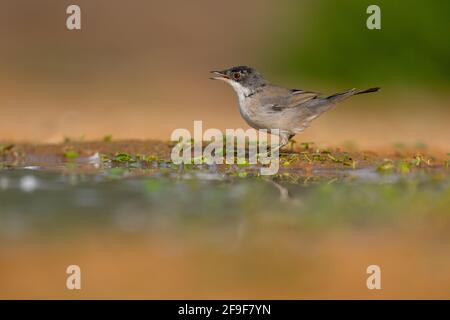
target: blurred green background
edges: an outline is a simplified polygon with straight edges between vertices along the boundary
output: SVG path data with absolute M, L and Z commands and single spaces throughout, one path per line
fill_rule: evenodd
M 450 82 L 450 44 L 446 35 L 450 29 L 450 2 L 437 0 L 429 1 L 412 0 L 407 2 L 383 0 L 379 1 L 331 0 L 319 1 L 294 1 L 289 13 L 288 24 L 273 42 L 273 69 L 294 77 L 298 75 L 332 83 L 339 83 L 349 86 L 379 83 L 402 86 L 412 86 L 447 89 Z M 365 15 L 366 10 L 370 4 L 377 4 L 381 10 L 381 30 L 370 30 L 364 27 L 369 14 Z M 305 15 L 307 11 L 307 18 L 294 19 Z

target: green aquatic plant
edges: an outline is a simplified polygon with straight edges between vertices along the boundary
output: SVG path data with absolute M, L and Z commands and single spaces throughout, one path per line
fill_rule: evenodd
M 127 153 L 119 153 L 115 155 L 111 160 L 117 162 L 134 162 L 135 160 L 132 156 Z
M 377 167 L 377 171 L 380 173 L 390 173 L 397 172 L 401 174 L 409 174 L 411 171 L 411 166 L 414 165 L 413 162 L 406 160 L 402 160 L 394 162 L 394 161 L 385 158 L 384 162 Z
M 249 166 L 249 163 L 247 159 L 243 158 L 236 158 L 236 162 L 238 166 L 244 167 L 245 166 Z
M 341 160 L 343 164 L 343 165 L 347 166 L 351 166 L 352 168 L 356 168 L 357 164 L 357 161 L 354 160 L 350 154 L 346 153 L 343 155 L 343 159 Z
M 322 162 L 326 161 L 327 157 L 318 149 L 313 153 L 311 154 L 313 162 L 314 161 L 318 161 Z
M 313 161 L 310 157 L 308 152 L 301 152 L 300 154 L 311 164 Z
M 431 164 L 431 158 L 426 158 L 422 155 L 419 154 L 414 157 L 414 159 L 410 162 L 414 165 L 418 167 L 424 164 L 428 166 L 432 165 Z
M 420 166 L 421 162 L 422 164 L 422 159 L 423 159 L 421 155 L 416 155 L 414 159 L 411 161 L 413 165 L 418 166 Z
M 400 161 L 398 165 L 398 171 L 402 174 L 406 174 L 410 173 L 411 169 L 410 167 L 410 163 L 407 161 L 403 161 L 405 160 L 401 161 Z
M 164 161 L 161 158 L 155 155 L 149 155 L 147 156 L 143 156 L 142 160 L 148 162 L 155 162 L 153 161 L 160 163 L 158 162 Z
M 111 161 L 111 159 L 109 155 L 101 153 L 100 156 L 102 162 L 106 162 Z
M 282 166 L 287 167 L 291 164 L 289 161 L 283 161 L 282 164 Z
M 328 158 L 329 158 L 334 162 L 341 162 L 341 161 L 332 155 L 330 154 L 332 153 L 327 153 Z
M 281 164 L 286 167 L 290 165 L 294 162 L 299 161 L 300 159 L 298 154 L 292 154 L 286 157 L 281 157 Z
M 327 158 L 333 162 L 338 163 L 340 163 L 346 166 L 351 166 L 352 168 L 356 168 L 357 162 L 353 160 L 353 159 L 350 154 L 346 153 L 343 154 L 342 158 L 339 158 L 331 153 L 332 152 L 328 150 L 324 150 L 320 153 L 326 155 Z M 322 158 L 321 160 L 323 161 L 327 160 Z
M 66 159 L 73 160 L 79 157 L 79 153 L 77 151 L 71 150 L 67 150 L 69 151 L 64 152 L 64 156 Z
M 246 178 L 248 175 L 248 173 L 244 171 L 245 172 L 238 172 L 237 176 L 240 178 Z
M 395 167 L 394 163 L 390 160 L 388 159 L 384 159 L 384 162 L 377 166 L 376 171 L 380 173 L 390 173 L 394 172 L 395 168 Z

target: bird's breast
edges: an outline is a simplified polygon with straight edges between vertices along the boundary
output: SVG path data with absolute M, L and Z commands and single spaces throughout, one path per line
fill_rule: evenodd
M 254 128 L 259 129 L 267 129 L 267 123 L 261 117 L 261 112 L 258 111 L 259 103 L 256 99 L 248 98 L 239 99 L 239 106 L 240 114 L 249 125 Z

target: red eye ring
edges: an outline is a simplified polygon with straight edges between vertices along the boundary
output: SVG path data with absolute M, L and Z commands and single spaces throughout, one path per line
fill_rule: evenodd
M 241 78 L 241 74 L 238 72 L 234 72 L 232 75 L 233 79 L 235 80 L 239 80 Z

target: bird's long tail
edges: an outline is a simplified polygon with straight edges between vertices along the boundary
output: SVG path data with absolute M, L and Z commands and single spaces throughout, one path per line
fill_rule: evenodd
M 366 93 L 370 93 L 379 91 L 381 89 L 378 87 L 374 87 L 360 90 L 356 89 L 351 89 L 344 92 L 335 94 L 325 98 L 325 100 L 326 100 L 332 103 L 341 101 L 348 98 L 352 96 Z
M 311 100 L 311 101 L 307 108 L 314 114 L 319 115 L 328 110 L 334 107 L 337 103 L 346 99 L 352 96 L 367 93 L 376 92 L 381 88 L 377 87 L 365 89 L 357 90 L 359 89 L 351 89 L 344 92 L 338 93 L 324 98 Z

